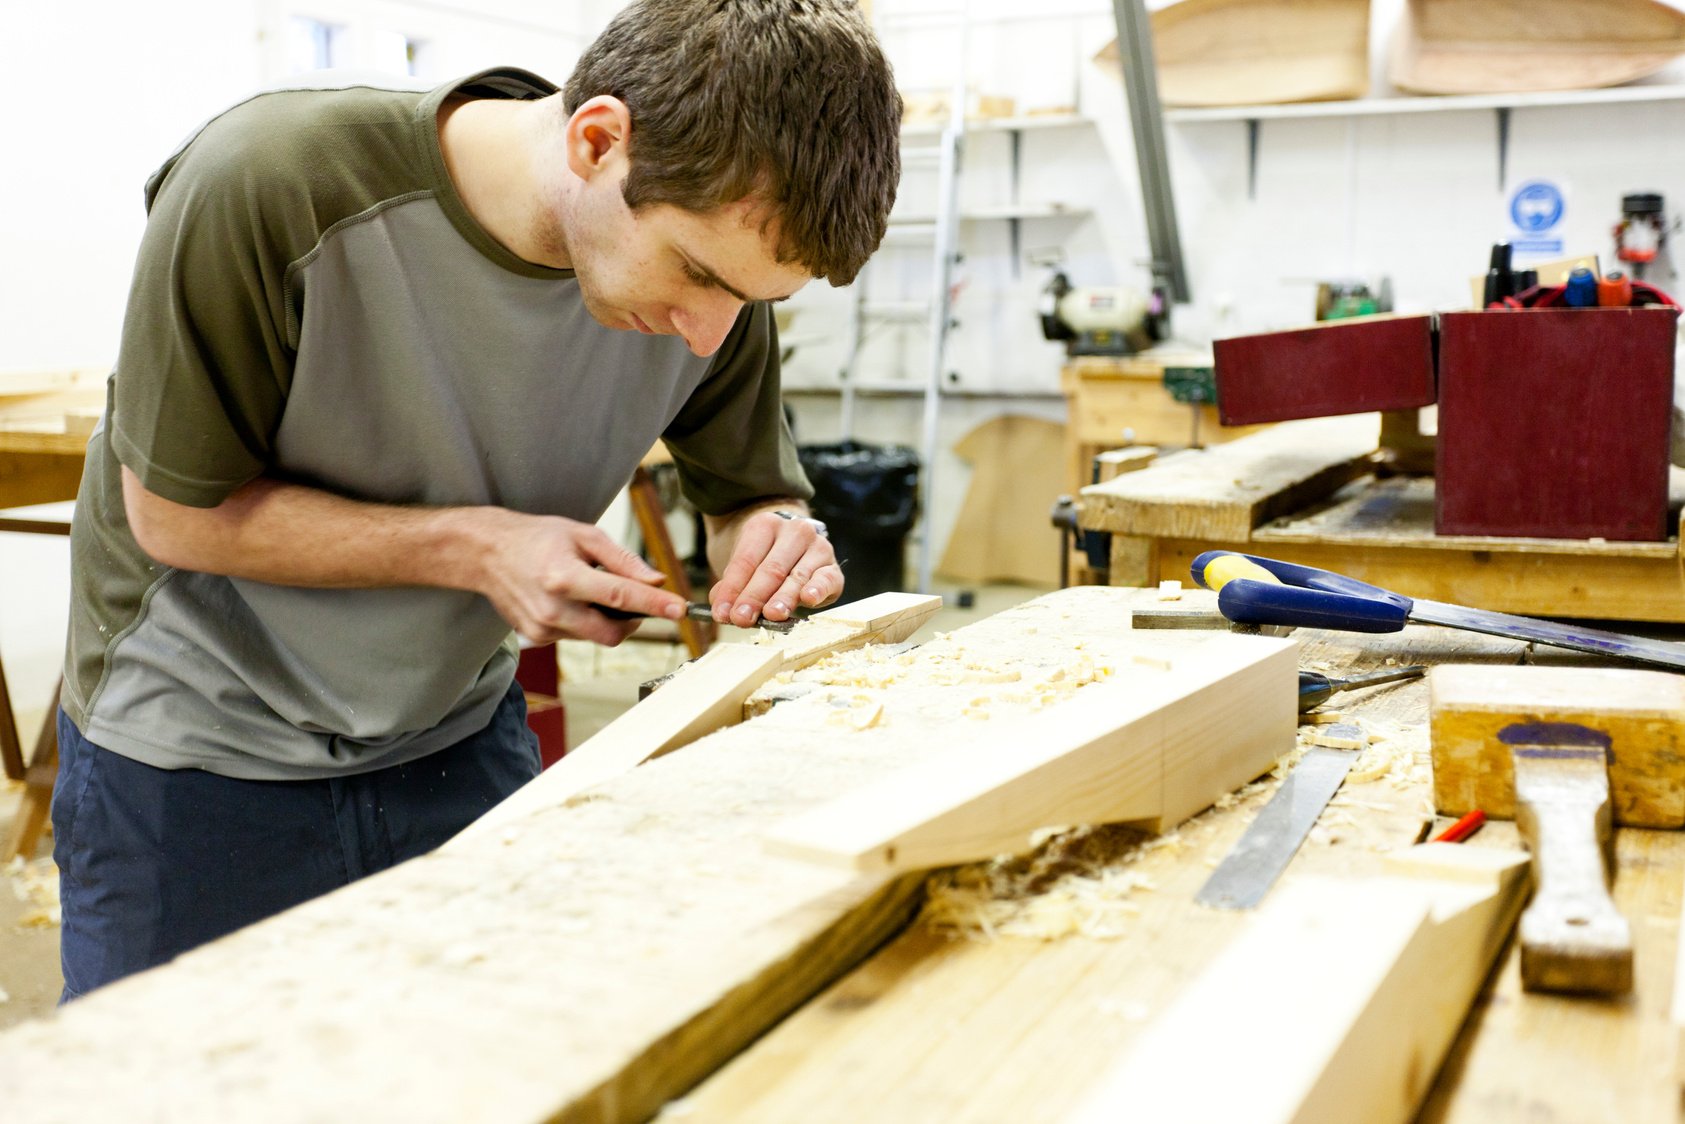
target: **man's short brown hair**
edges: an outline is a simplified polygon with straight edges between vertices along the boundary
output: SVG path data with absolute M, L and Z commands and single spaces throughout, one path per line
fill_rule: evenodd
M 898 183 L 901 102 L 888 64 L 865 18 L 851 0 L 637 0 L 623 10 L 585 51 L 565 87 L 564 101 L 569 114 L 589 98 L 607 94 L 627 103 L 632 121 L 630 166 L 623 193 L 632 209 L 664 203 L 700 213 L 754 195 L 766 200 L 780 225 L 779 257 L 839 286 L 849 284 L 882 240 Z

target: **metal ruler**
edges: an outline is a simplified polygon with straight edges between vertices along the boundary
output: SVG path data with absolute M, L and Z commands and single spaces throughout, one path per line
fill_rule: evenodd
M 1282 873 L 1358 758 L 1360 750 L 1311 748 L 1305 754 L 1196 895 L 1196 902 L 1216 908 L 1245 909 L 1257 905 Z

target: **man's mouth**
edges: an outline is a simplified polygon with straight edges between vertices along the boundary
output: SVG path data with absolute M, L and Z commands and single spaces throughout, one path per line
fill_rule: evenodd
M 647 325 L 636 313 L 629 312 L 628 314 L 637 330 L 645 334 L 657 334 L 654 330 Z

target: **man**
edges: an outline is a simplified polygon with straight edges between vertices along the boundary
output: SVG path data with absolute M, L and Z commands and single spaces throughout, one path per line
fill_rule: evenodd
M 564 93 L 525 71 L 493 70 L 425 94 L 365 88 L 263 93 L 212 120 L 148 181 L 148 215 L 105 421 L 92 440 L 73 533 L 74 601 L 60 732 L 63 759 L 53 813 L 64 908 L 62 951 L 67 999 L 438 844 L 537 772 L 514 672 L 514 634 L 619 643 L 633 627 L 596 607 L 676 618 L 684 608 L 652 569 L 592 525 L 658 436 L 670 445 L 686 492 L 708 520 L 715 618 L 745 624 L 836 599 L 844 581 L 828 545 L 801 516 L 808 491 L 782 418 L 770 305 L 818 276 L 846 285 L 881 240 L 898 177 L 899 96 L 870 28 L 847 0 L 640 0 L 618 16 L 582 57 Z

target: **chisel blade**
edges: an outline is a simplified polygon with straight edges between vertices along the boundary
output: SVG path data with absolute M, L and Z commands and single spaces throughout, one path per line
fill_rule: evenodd
M 1351 769 L 1360 751 L 1315 748 L 1308 750 L 1196 895 L 1195 901 L 1214 908 L 1247 909 L 1258 904 L 1284 870 Z
M 1434 624 L 1571 649 L 1613 658 L 1635 661 L 1676 671 L 1685 670 L 1685 645 L 1578 626 L 1423 600 L 1415 600 L 1408 616 L 1413 622 Z

